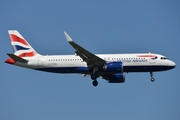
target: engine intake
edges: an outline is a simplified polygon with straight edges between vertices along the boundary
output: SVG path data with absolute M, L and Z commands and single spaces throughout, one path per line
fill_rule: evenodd
M 123 66 L 122 62 L 110 62 L 106 64 L 105 64 L 103 68 L 104 71 L 112 73 L 116 73 L 123 72 Z

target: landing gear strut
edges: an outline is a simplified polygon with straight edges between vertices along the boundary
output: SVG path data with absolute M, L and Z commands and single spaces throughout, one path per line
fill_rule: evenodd
M 154 73 L 150 72 L 151 80 L 150 78 L 151 82 L 154 82 L 155 80 L 154 76 L 153 78 L 153 74 Z
M 93 69 L 93 73 L 91 75 L 91 79 L 93 80 L 92 84 L 94 85 L 92 86 L 97 86 L 98 84 L 97 80 L 95 80 L 99 77 L 97 73 L 98 69 L 98 67 L 96 65 Z
M 96 74 L 91 74 L 91 78 L 92 80 L 96 80 L 97 77 Z

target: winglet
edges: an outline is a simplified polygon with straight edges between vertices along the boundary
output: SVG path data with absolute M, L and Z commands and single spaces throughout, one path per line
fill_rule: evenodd
M 73 42 L 73 41 L 69 35 L 64 31 L 64 34 L 68 42 Z

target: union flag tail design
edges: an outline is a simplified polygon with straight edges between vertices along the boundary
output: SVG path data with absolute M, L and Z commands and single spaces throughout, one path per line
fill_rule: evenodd
M 32 57 L 36 55 L 37 53 L 31 46 L 23 37 L 17 30 L 8 30 L 8 31 L 10 38 L 11 42 L 14 52 L 14 54 L 22 58 L 23 57 Z

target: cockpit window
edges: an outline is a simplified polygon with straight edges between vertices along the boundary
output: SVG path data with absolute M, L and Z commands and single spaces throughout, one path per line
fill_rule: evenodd
M 164 57 L 161 57 L 161 60 L 166 60 L 168 58 Z

